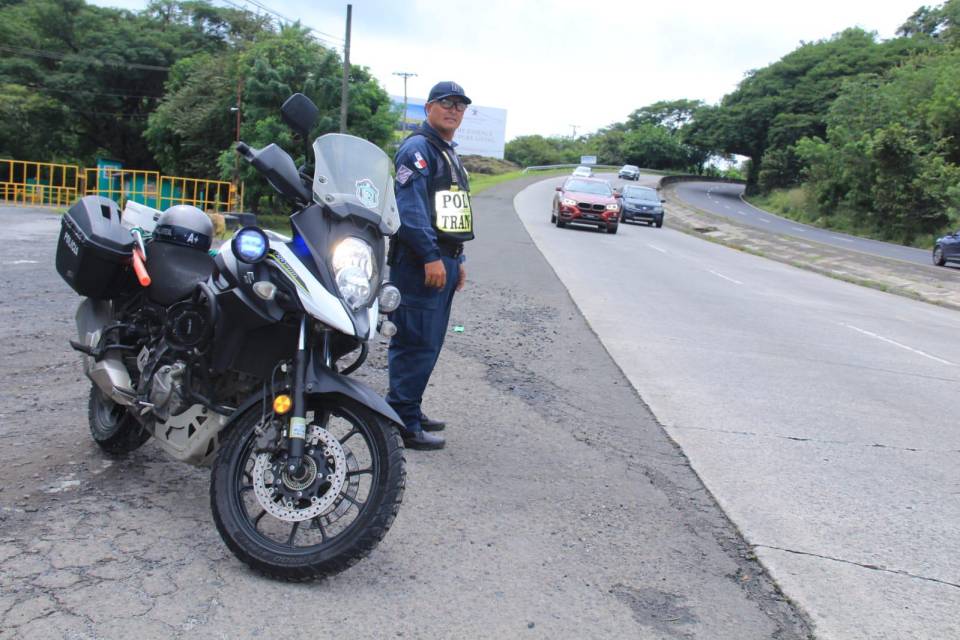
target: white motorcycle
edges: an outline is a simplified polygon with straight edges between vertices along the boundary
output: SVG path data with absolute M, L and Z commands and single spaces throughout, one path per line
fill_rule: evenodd
M 293 205 L 290 238 L 251 226 L 243 228 L 213 257 L 208 250 L 212 228 L 208 216 L 191 207 L 175 206 L 162 213 L 132 206 L 121 215 L 116 204 L 104 198 L 85 196 L 64 217 L 57 254 L 57 270 L 84 299 L 77 313 L 79 340 L 70 344 L 84 355 L 84 369 L 92 381 L 89 420 L 94 441 L 113 455 L 132 451 L 151 438 L 172 457 L 193 464 L 212 464 L 211 501 L 216 526 L 231 551 L 243 562 L 269 576 L 289 580 L 307 580 L 340 572 L 367 555 L 385 535 L 400 508 L 405 479 L 403 448 L 397 429 L 403 423 L 377 392 L 347 376 L 361 365 L 378 329 L 388 337 L 395 328 L 380 316 L 399 306 L 399 291 L 384 281 L 386 237 L 400 228 L 388 158 L 376 145 L 350 135 L 328 134 L 313 142 L 314 173 L 299 172 L 290 156 L 274 144 L 257 151 L 240 142 L 237 150 Z M 318 113 L 315 104 L 296 93 L 280 109 L 285 121 L 306 139 Z M 353 362 L 339 370 L 340 359 L 359 351 Z

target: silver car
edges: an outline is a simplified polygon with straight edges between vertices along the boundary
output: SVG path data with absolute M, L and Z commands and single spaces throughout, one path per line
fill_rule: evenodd
M 572 176 L 575 177 L 593 178 L 593 173 L 592 169 L 588 166 L 579 166 L 573 171 Z

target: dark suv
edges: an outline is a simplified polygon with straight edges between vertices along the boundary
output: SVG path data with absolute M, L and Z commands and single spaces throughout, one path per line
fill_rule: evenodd
M 943 266 L 948 262 L 956 262 L 960 263 L 960 229 L 954 232 L 936 240 L 932 255 L 933 263 L 938 266 Z
M 657 190 L 653 188 L 631 185 L 624 185 L 622 192 L 622 218 L 623 222 L 632 221 L 644 221 L 659 228 L 663 225 L 664 211 L 662 204 L 666 201 L 659 198 Z

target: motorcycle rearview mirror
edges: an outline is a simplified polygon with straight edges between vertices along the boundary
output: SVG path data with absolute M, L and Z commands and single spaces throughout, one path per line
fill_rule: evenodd
M 316 122 L 320 110 L 308 97 L 301 93 L 295 93 L 286 100 L 281 107 L 281 114 L 283 121 L 297 133 L 302 140 L 305 166 L 310 163 L 310 143 L 309 134 Z
M 286 100 L 281 107 L 281 113 L 283 121 L 302 137 L 307 138 L 315 123 L 319 113 L 319 109 L 308 97 L 301 93 L 295 93 Z

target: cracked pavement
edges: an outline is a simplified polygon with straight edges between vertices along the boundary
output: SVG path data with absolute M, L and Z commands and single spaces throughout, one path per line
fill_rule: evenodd
M 451 323 L 465 326 L 464 333 L 451 333 L 425 400 L 427 413 L 447 421 L 448 448 L 440 452 L 408 452 L 407 490 L 396 523 L 372 555 L 343 574 L 321 582 L 298 585 L 278 583 L 253 574 L 230 554 L 215 530 L 209 508 L 209 471 L 169 460 L 151 442 L 125 459 L 111 459 L 99 451 L 86 432 L 86 396 L 89 386 L 67 341 L 73 336 L 73 312 L 79 300 L 52 269 L 58 218 L 46 210 L 0 209 L 8 243 L 0 273 L 0 337 L 0 606 L 0 638 L 278 638 L 305 631 L 319 636 L 432 638 L 465 637 L 807 638 L 810 622 L 778 591 L 747 545 L 594 335 L 517 220 L 511 205 L 517 185 L 502 185 L 474 199 L 483 221 L 468 254 L 468 287 L 456 300 Z M 382 392 L 386 384 L 384 347 L 380 343 L 355 376 Z

